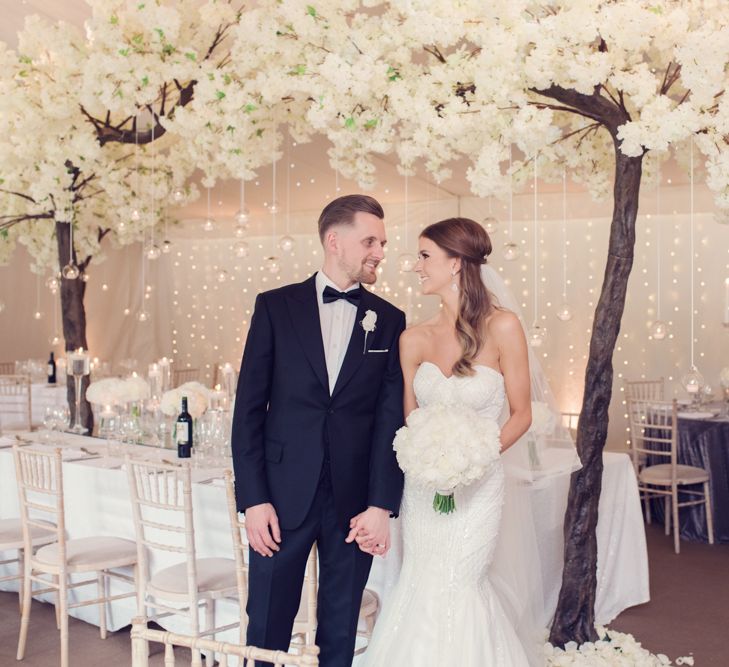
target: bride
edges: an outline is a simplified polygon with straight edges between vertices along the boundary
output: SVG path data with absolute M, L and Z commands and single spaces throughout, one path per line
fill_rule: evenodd
M 505 471 L 500 461 L 479 480 L 455 490 L 455 513 L 439 515 L 433 508 L 433 488 L 423 488 L 406 475 L 401 512 L 404 551 L 400 579 L 386 600 L 363 661 L 369 667 L 456 667 L 521 667 L 534 662 L 508 611 L 514 604 L 497 593 L 498 584 L 491 581 L 491 567 L 499 541 L 505 490 Z M 452 218 L 427 226 L 420 236 L 417 267 L 423 293 L 440 296 L 441 308 L 436 317 L 405 330 L 400 340 L 400 358 L 405 382 L 404 407 L 406 417 L 419 406 L 463 404 L 485 417 L 497 420 L 508 400 L 508 417 L 500 430 L 501 453 L 513 446 L 530 427 L 531 413 L 529 356 L 524 330 L 517 315 L 497 304 L 483 281 L 481 269 L 491 251 L 491 242 L 483 227 L 468 218 Z M 364 548 L 371 547 L 365 534 L 357 539 Z

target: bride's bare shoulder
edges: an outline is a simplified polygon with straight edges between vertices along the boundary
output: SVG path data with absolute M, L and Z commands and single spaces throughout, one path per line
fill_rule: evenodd
M 522 334 L 523 336 L 523 330 L 520 322 L 516 314 L 509 310 L 505 309 L 495 309 L 486 317 L 485 326 L 488 332 L 493 336 L 497 338 L 502 338 Z

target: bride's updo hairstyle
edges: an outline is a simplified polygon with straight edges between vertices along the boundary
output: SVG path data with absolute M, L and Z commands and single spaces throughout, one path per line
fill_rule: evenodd
M 459 306 L 455 327 L 457 336 L 462 348 L 462 357 L 453 365 L 452 373 L 458 376 L 470 376 L 475 374 L 473 363 L 484 343 L 483 320 L 494 306 L 492 298 L 484 284 L 481 275 L 481 265 L 486 263 L 486 259 L 492 250 L 492 243 L 487 233 L 480 224 L 470 219 L 461 217 L 446 219 L 430 225 L 422 231 L 421 236 L 430 240 L 442 249 L 450 258 L 461 258 Z

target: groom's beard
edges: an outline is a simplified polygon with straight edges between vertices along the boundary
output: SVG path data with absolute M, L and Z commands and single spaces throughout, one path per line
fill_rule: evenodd
M 363 264 L 361 264 L 357 267 L 353 267 L 342 264 L 341 265 L 350 281 L 354 284 L 360 283 L 367 284 L 372 284 L 376 283 L 377 277 L 377 270 L 379 263 L 371 270 Z

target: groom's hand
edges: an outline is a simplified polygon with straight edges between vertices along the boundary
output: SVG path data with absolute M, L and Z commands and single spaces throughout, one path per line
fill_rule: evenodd
M 245 510 L 245 523 L 248 542 L 255 552 L 263 556 L 269 557 L 280 550 L 281 536 L 277 515 L 273 505 L 269 503 L 265 503 L 249 507 Z
M 350 522 L 350 531 L 345 541 L 349 543 L 356 540 L 361 550 L 372 555 L 384 556 L 390 547 L 389 528 L 390 511 L 375 507 L 369 507 L 367 510 L 352 518 Z

